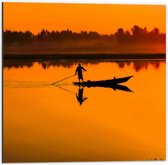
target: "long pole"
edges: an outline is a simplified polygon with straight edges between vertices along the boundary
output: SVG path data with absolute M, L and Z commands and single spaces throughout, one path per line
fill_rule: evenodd
M 60 88 L 60 89 L 70 93 L 76 95 L 78 94 L 67 89 L 60 86 L 57 87 Z
M 72 75 L 63 79 L 62 79 L 51 84 L 52 85 L 53 85 L 59 82 L 63 81 L 76 75 L 75 73 L 74 75 Z

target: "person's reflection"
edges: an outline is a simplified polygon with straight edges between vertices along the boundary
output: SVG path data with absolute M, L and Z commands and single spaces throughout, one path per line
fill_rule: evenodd
M 82 104 L 87 98 L 88 97 L 83 97 L 83 96 L 84 87 L 83 86 L 79 86 L 78 93 L 79 94 L 76 94 L 77 101 L 78 101 L 81 106 Z

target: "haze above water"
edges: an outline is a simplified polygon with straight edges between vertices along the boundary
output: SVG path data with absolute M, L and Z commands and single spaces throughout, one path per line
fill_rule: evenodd
M 94 161 L 127 160 L 165 160 L 165 135 L 166 103 L 165 98 L 166 94 L 165 90 L 166 80 L 166 76 L 165 61 L 144 60 L 136 61 L 122 61 L 118 62 L 110 61 L 73 61 L 63 60 L 61 61 L 41 61 L 37 62 L 27 61 L 22 62 L 16 61 L 4 61 L 4 94 L 3 92 L 4 104 L 3 118 L 4 126 L 4 151 L 3 158 L 4 162 L 23 162 L 78 161 Z M 85 87 L 83 90 L 83 96 L 87 99 L 80 105 L 76 97 L 79 90 L 77 86 L 72 85 L 72 81 L 77 81 L 77 76 L 55 85 L 49 85 L 52 83 L 59 80 L 74 74 L 77 66 L 80 62 L 87 71 L 84 74 L 84 80 L 101 80 L 134 75 L 129 81 L 123 84 L 134 92 L 129 92 L 107 88 L 89 88 Z

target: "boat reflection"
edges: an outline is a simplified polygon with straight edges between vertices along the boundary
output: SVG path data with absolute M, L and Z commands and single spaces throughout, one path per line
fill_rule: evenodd
M 77 85 L 73 84 L 76 86 L 78 86 L 78 94 L 70 91 L 62 87 L 58 87 L 61 89 L 76 95 L 76 98 L 80 106 L 81 105 L 88 99 L 88 97 L 84 97 L 84 88 L 87 87 L 89 88 L 94 87 L 92 86 L 85 86 Z M 93 86 L 95 87 L 112 88 L 110 89 L 113 89 L 115 91 L 119 90 L 127 92 L 133 92 L 131 89 L 126 86 L 122 85 L 102 85 L 100 86 Z
M 126 86 L 122 85 L 118 85 L 118 84 L 115 85 L 111 84 L 113 85 L 107 84 L 96 84 L 98 85 L 90 86 L 91 85 L 85 86 L 87 85 L 83 86 L 82 85 L 82 89 L 85 87 L 91 88 L 92 87 L 99 87 L 108 88 L 112 88 L 114 91 L 119 90 L 125 91 L 128 92 L 134 92 Z M 74 84 L 75 86 L 79 86 L 79 90 L 81 86 L 81 85 Z M 81 92 L 80 89 L 79 92 Z
M 112 88 L 114 90 L 120 90 L 128 92 L 134 92 L 126 86 L 122 85 L 117 85 L 113 86 L 103 86 L 107 88 Z
M 78 93 L 73 92 L 61 86 L 56 86 L 60 89 L 63 90 L 72 94 L 76 96 L 76 99 L 80 106 L 81 105 L 89 98 L 87 97 L 85 97 L 84 94 L 84 88 L 93 88 L 91 87 L 98 88 L 96 87 L 105 88 L 110 88 L 114 90 L 115 91 L 119 90 L 122 91 L 129 92 L 133 92 L 131 89 L 126 86 L 122 85 L 115 85 L 111 84 L 113 85 L 106 84 L 102 84 L 91 86 L 86 86 L 86 85 L 84 86 L 79 84 L 75 84 L 73 83 L 74 86 L 78 86 Z
M 78 94 L 76 94 L 76 98 L 80 105 L 82 105 L 83 102 L 88 99 L 87 97 L 83 97 L 84 89 L 86 87 L 90 88 L 93 87 L 97 87 L 110 88 L 114 90 L 114 91 L 119 90 L 129 92 L 134 92 L 126 86 L 122 85 L 106 85 L 108 84 L 103 85 L 89 86 L 83 86 L 75 84 L 74 85 L 79 87 L 78 90 Z

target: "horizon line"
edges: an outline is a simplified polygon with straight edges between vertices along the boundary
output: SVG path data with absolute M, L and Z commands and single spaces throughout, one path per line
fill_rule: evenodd
M 79 31 L 73 31 L 73 30 L 68 28 L 60 30 L 55 29 L 49 30 L 45 28 L 41 28 L 41 30 L 39 32 L 35 33 L 34 33 L 30 30 L 23 30 L 25 31 L 19 30 L 13 30 L 9 29 L 5 28 L 7 29 L 2 29 L 2 32 L 10 31 L 13 32 L 23 32 L 23 33 L 28 31 L 32 33 L 33 35 L 37 35 L 42 31 L 44 30 L 50 32 L 54 31 L 55 32 L 70 31 L 74 33 L 78 33 L 85 32 L 89 33 L 89 32 L 95 32 L 101 35 L 109 35 L 114 34 L 116 33 L 118 29 L 122 29 L 125 31 L 123 32 L 129 31 L 131 35 L 132 33 L 132 31 L 131 30 L 134 26 L 138 26 L 139 28 L 146 29 L 148 33 L 155 29 L 155 28 L 158 29 L 160 34 L 166 34 L 166 30 L 165 32 L 159 31 L 161 30 L 157 27 L 154 27 L 150 30 L 147 29 L 147 27 L 142 27 L 138 25 L 133 25 L 131 29 L 126 29 L 122 28 L 123 27 L 118 27 L 115 32 L 107 33 L 99 33 L 101 32 L 91 30 L 91 31 L 90 30 L 86 30 L 82 29 Z

